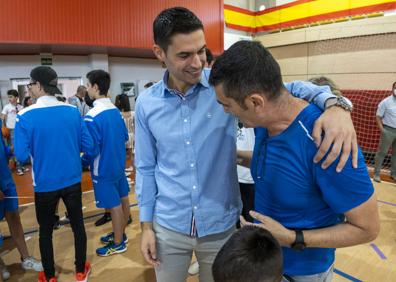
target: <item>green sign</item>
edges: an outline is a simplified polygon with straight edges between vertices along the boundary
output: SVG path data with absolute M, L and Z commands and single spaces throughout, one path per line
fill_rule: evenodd
M 51 66 L 52 64 L 52 57 L 42 57 L 41 60 L 41 65 L 46 66 Z

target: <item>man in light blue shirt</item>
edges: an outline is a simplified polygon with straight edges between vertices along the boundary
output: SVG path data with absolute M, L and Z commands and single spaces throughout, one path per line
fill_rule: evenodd
M 224 113 L 222 107 L 217 103 L 214 89 L 208 83 L 210 70 L 203 69 L 206 59 L 206 46 L 202 23 L 192 12 L 184 8 L 171 8 L 161 12 L 154 21 L 154 52 L 157 58 L 166 65 L 167 69 L 163 80 L 154 85 L 140 95 L 135 108 L 135 142 L 136 190 L 139 206 L 142 231 L 141 251 L 147 262 L 156 267 L 157 281 L 185 281 L 193 250 L 200 265 L 200 281 L 212 281 L 211 266 L 219 249 L 231 235 L 240 213 L 241 205 L 236 168 L 236 122 L 234 117 Z M 316 87 L 311 84 L 297 82 L 288 86 L 291 92 L 315 103 L 323 109 L 327 99 L 334 96 L 322 92 L 324 88 Z M 331 129 L 351 137 L 354 131 L 349 114 L 345 114 L 334 106 L 328 113 L 324 124 L 346 126 L 346 128 Z M 320 154 L 322 156 L 333 142 L 329 138 L 326 145 Z M 339 123 L 334 123 L 335 115 L 344 119 Z M 337 140 L 342 144 L 333 145 L 336 149 L 342 147 L 343 140 Z M 317 130 L 320 136 L 321 126 Z

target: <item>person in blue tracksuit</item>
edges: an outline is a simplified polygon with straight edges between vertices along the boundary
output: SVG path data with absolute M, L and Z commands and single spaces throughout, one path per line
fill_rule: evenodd
M 0 219 L 5 218 L 9 227 L 11 235 L 21 256 L 21 267 L 26 270 L 31 269 L 37 271 L 42 271 L 42 265 L 40 261 L 29 255 L 29 252 L 25 240 L 24 233 L 18 209 L 18 202 L 16 188 L 15 184 L 8 166 L 8 159 L 10 156 L 9 151 L 5 145 L 2 138 L 0 138 Z M 10 274 L 7 269 L 3 266 L 0 276 L 7 280 Z M 0 128 L 1 126 L 1 120 L 0 122 Z
M 128 239 L 125 233 L 125 228 L 127 224 L 130 213 L 129 208 L 129 197 L 128 199 L 129 188 L 125 173 L 126 151 L 125 145 L 128 140 L 128 132 L 119 110 L 115 107 L 107 96 L 108 91 L 110 84 L 110 75 L 106 72 L 102 70 L 93 70 L 87 74 L 87 86 L 88 94 L 91 99 L 95 99 L 94 106 L 86 115 L 84 120 L 88 129 L 92 136 L 97 149 L 87 153 L 83 157 L 83 162 L 87 161 L 90 167 L 97 207 L 110 210 L 113 228 L 114 231 L 100 238 L 101 242 L 107 244 L 97 249 L 96 252 L 99 256 L 108 256 L 114 254 L 125 252 L 127 248 L 126 243 Z
M 90 265 L 86 258 L 87 241 L 83 219 L 81 181 L 82 170 L 80 153 L 95 150 L 93 141 L 76 107 L 57 100 L 55 94 L 61 93 L 57 86 L 57 74 L 52 68 L 45 66 L 40 66 L 33 69 L 30 74 L 30 82 L 28 86 L 32 96 L 38 100 L 35 104 L 19 112 L 17 118 L 15 132 L 15 150 L 16 158 L 20 161 L 25 161 L 30 157 L 32 165 L 32 176 L 35 195 L 36 215 L 39 225 L 39 242 L 44 272 L 39 274 L 39 281 L 56 281 L 55 274 L 52 237 L 56 206 L 60 198 L 64 201 L 74 235 L 75 245 L 75 255 L 76 281 L 85 281 L 90 271 Z

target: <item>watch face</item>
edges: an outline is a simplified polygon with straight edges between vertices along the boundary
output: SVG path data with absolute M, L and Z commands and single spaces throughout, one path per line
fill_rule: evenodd
M 305 249 L 305 243 L 294 243 L 292 247 L 292 249 L 297 251 L 301 251 Z

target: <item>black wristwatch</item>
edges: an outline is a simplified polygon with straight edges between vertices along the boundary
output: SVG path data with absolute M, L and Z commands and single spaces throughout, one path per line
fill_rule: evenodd
M 353 108 L 353 106 L 351 102 L 346 99 L 347 98 L 340 96 L 336 96 L 338 97 L 333 97 L 326 100 L 326 109 L 330 108 L 331 107 L 336 106 L 340 107 L 349 112 L 352 112 Z
M 303 231 L 301 230 L 294 230 L 296 234 L 296 237 L 294 243 L 292 243 L 291 247 L 293 250 L 300 251 L 304 250 L 306 246 L 304 239 Z

